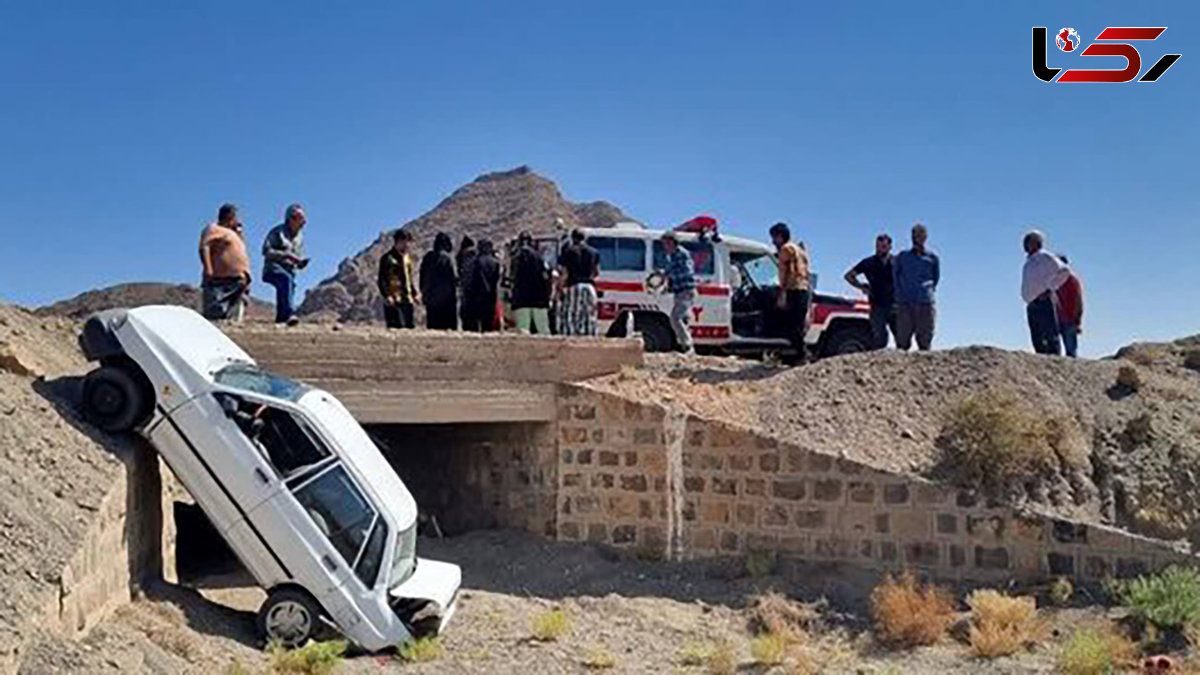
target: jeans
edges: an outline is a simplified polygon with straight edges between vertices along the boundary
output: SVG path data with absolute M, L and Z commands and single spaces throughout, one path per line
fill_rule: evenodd
M 397 305 L 385 305 L 384 310 L 385 322 L 388 328 L 410 329 L 415 327 L 414 312 L 414 305 L 411 303 L 401 303 Z
M 890 328 L 892 334 L 896 335 L 896 313 L 894 305 L 871 305 L 869 319 L 874 342 L 873 349 L 886 349 L 889 339 L 888 332 Z
M 264 272 L 263 280 L 276 288 L 276 312 L 275 323 L 283 323 L 289 321 L 293 316 L 295 312 L 294 302 L 295 278 L 294 274 L 276 269 L 271 269 Z
M 689 325 L 696 291 L 689 289 L 674 294 L 674 302 L 670 314 L 670 323 L 674 332 L 678 348 L 684 352 L 690 352 L 693 348 Z
M 1033 349 L 1035 353 L 1049 355 L 1057 355 L 1061 353 L 1057 320 L 1053 302 L 1047 292 L 1027 305 L 1027 317 Z
M 531 326 L 536 329 L 536 334 L 541 335 L 549 335 L 550 331 L 549 312 L 547 307 L 522 307 L 514 310 L 514 317 L 517 330 L 524 333 L 529 333 Z
M 1078 326 L 1071 324 L 1060 324 L 1059 330 L 1066 356 L 1073 358 L 1077 357 L 1078 337 L 1079 330 Z
M 896 345 L 899 350 L 906 351 L 911 347 L 912 341 L 915 334 L 918 349 L 922 351 L 930 350 L 935 329 L 936 319 L 936 310 L 933 304 L 904 304 L 897 307 L 896 322 Z

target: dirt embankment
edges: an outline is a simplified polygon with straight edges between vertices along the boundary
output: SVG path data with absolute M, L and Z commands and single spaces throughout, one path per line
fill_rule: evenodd
M 725 420 L 806 447 L 840 454 L 884 469 L 932 477 L 943 477 L 944 449 L 939 441 L 949 416 L 966 398 L 989 389 L 1012 392 L 1030 408 L 1068 421 L 1084 448 L 1083 462 L 1048 481 L 1039 481 L 1015 496 L 1066 516 L 1116 524 L 1145 534 L 1169 538 L 1196 537 L 1200 522 L 1200 341 L 1195 338 L 1164 345 L 1135 345 L 1122 351 L 1120 358 L 1095 361 L 1045 357 L 978 346 L 919 355 L 888 351 L 829 359 L 807 367 L 788 369 L 730 359 L 650 358 L 647 367 L 591 381 L 592 386 L 634 398 L 679 404 L 699 415 Z M 1116 384 L 1122 368 L 1137 372 L 1137 389 Z

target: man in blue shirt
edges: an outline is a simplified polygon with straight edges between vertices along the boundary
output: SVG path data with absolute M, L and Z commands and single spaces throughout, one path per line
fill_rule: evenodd
M 692 257 L 688 251 L 679 245 L 674 231 L 667 231 L 661 238 L 667 258 L 665 273 L 668 284 L 668 290 L 675 296 L 670 315 L 670 321 L 679 350 L 685 353 L 693 352 L 693 348 L 689 325 L 697 285 Z
M 920 351 L 928 351 L 931 347 L 936 320 L 935 301 L 936 290 L 940 279 L 940 263 L 937 255 L 926 248 L 927 230 L 923 224 L 917 222 L 912 229 L 912 248 L 901 252 L 893 258 L 894 296 L 896 307 L 896 344 L 898 349 L 904 351 L 909 350 L 914 334 Z
M 276 323 L 296 324 L 298 320 L 295 314 L 294 294 L 295 290 L 295 276 L 297 271 L 306 267 L 309 261 L 305 256 L 303 238 L 301 231 L 306 223 L 306 216 L 301 204 L 291 204 L 286 209 L 284 222 L 271 229 L 264 241 L 262 249 L 265 261 L 262 279 L 276 288 Z

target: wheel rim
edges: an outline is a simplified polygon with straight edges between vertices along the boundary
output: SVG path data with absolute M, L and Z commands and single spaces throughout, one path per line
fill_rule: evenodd
M 312 623 L 312 618 L 308 608 L 298 601 L 284 601 L 273 606 L 267 614 L 266 626 L 269 637 L 276 638 L 290 645 L 297 644 L 308 636 Z
M 124 392 L 116 385 L 107 381 L 100 381 L 95 384 L 90 399 L 91 408 L 103 416 L 110 417 L 119 414 L 126 404 L 126 398 Z

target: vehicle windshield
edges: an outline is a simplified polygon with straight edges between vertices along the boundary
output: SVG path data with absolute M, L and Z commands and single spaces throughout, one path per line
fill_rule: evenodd
M 298 382 L 269 373 L 256 366 L 245 364 L 235 364 L 224 367 L 215 373 L 214 378 L 215 383 L 232 388 L 294 402 L 298 401 L 310 388 Z
M 778 285 L 778 272 L 776 263 L 773 257 L 765 253 L 756 257 L 744 256 L 735 256 L 735 260 L 739 263 L 755 286 L 760 288 Z
M 408 528 L 400 532 L 398 539 L 397 546 L 390 576 L 389 588 L 394 588 L 408 580 L 415 570 L 416 564 L 416 552 L 417 524 L 414 519 L 413 524 Z

